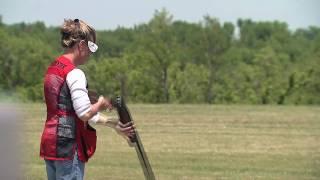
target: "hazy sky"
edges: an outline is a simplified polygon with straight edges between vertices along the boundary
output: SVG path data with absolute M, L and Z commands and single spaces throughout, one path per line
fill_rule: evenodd
M 0 12 L 3 22 L 10 24 L 24 21 L 25 22 L 43 21 L 48 25 L 52 25 L 57 26 L 62 24 L 64 18 L 77 18 L 82 19 L 92 25 L 97 29 L 113 29 L 119 26 L 131 27 L 135 24 L 147 22 L 151 19 L 156 9 L 166 8 L 173 16 L 175 20 L 184 20 L 190 22 L 198 22 L 202 20 L 204 15 L 209 15 L 217 18 L 222 22 L 226 21 L 235 23 L 238 18 L 249 18 L 257 21 L 276 20 L 288 23 L 291 29 L 295 29 L 301 27 L 305 28 L 311 25 L 320 26 L 320 0 L 126 0 L 116 0 L 112 1 L 108 0 L 19 0 L 1 0 L 0 5 Z

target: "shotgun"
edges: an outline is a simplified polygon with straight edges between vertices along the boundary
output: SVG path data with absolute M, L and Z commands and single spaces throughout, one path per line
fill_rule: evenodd
M 130 139 L 130 144 L 135 147 L 136 152 L 138 156 L 140 163 L 141 166 L 146 180 L 155 180 L 155 177 L 148 159 L 143 146 L 137 130 L 136 128 L 135 131 L 135 135 L 131 138 Z M 119 96 L 115 98 L 117 99 L 112 99 L 111 102 L 113 106 L 114 107 L 115 107 L 119 116 L 120 121 L 124 124 L 133 121 L 128 108 L 125 103 L 124 99 Z

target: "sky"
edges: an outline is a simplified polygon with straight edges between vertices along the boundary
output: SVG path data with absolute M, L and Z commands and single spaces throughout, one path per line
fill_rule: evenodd
M 126 0 L 85 0 L 1 0 L 0 5 L 0 14 L 4 23 L 9 24 L 24 22 L 29 23 L 37 21 L 42 21 L 48 26 L 58 26 L 63 23 L 63 19 L 68 18 L 74 19 L 75 18 L 81 19 L 99 30 L 109 30 L 114 29 L 120 26 L 125 27 L 132 27 L 137 24 L 146 23 L 152 18 L 155 11 L 164 8 L 174 17 L 174 20 L 183 20 L 189 22 L 199 22 L 203 20 L 203 16 L 208 15 L 219 19 L 220 22 L 231 22 L 235 24 L 239 18 L 245 19 L 249 18 L 255 21 L 273 21 L 275 20 L 288 23 L 290 29 L 294 30 L 298 28 L 306 28 L 310 26 L 316 26 L 320 27 L 320 0 L 225 0 Z

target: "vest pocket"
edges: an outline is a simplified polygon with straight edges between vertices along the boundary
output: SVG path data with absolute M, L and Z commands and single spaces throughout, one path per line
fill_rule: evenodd
M 84 128 L 82 132 L 81 139 L 82 147 L 84 155 L 86 159 L 86 161 L 95 153 L 96 147 L 97 138 L 96 134 L 96 130 L 88 124 L 87 123 L 87 128 Z

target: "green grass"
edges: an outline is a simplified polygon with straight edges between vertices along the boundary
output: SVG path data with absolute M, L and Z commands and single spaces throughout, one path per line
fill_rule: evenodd
M 194 179 L 198 180 L 219 179 L 320 179 L 320 107 L 308 106 L 246 106 L 232 105 L 228 106 L 220 105 L 128 105 L 135 121 L 148 156 L 157 179 L 166 180 L 183 180 Z M 98 141 L 96 154 L 86 165 L 86 172 L 85 176 L 86 180 L 127 179 L 131 180 L 144 179 L 140 165 L 134 150 L 127 145 L 126 141 L 109 128 L 105 127 L 98 127 Z M 46 179 L 44 162 L 39 157 L 39 142 L 45 118 L 45 110 L 43 104 L 24 104 L 19 107 L 23 113 L 22 124 L 24 128 L 22 140 L 24 145 L 23 158 L 24 179 L 34 180 L 39 179 Z

